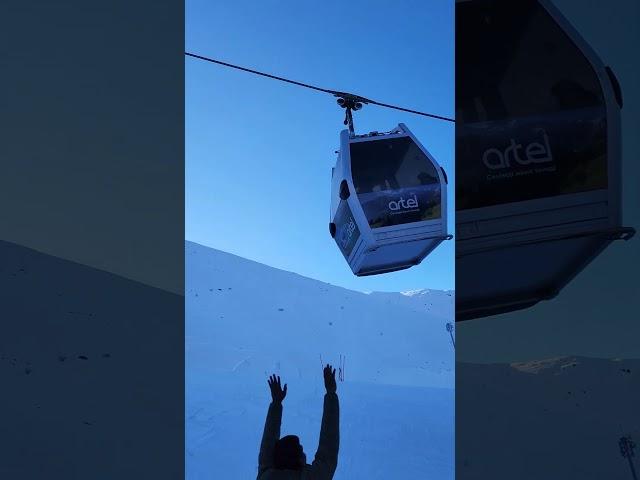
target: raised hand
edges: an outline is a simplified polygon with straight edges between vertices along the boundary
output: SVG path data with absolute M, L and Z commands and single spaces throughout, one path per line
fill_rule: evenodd
M 287 390 L 287 384 L 284 385 L 284 388 L 281 387 L 281 382 L 280 377 L 274 374 L 269 377 L 268 383 L 271 391 L 272 401 L 275 403 L 281 403 L 286 396 Z
M 332 368 L 330 364 L 327 364 L 323 371 L 324 379 L 325 386 L 327 393 L 335 393 L 337 389 L 336 381 L 335 376 L 335 369 Z

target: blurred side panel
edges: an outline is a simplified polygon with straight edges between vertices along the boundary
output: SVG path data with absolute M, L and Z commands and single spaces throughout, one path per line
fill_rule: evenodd
M 0 3 L 0 275 L 0 361 L 2 429 L 0 436 L 0 478 L 176 479 L 184 475 L 184 4 L 180 1 L 159 2 L 7 0 Z
M 635 318 L 640 305 L 640 288 L 634 266 L 640 259 L 640 240 L 633 235 L 640 224 L 640 196 L 636 183 L 640 170 L 637 134 L 640 105 L 637 89 L 640 67 L 634 49 L 640 39 L 637 29 L 640 8 L 635 2 L 613 2 L 469 0 L 456 2 L 456 346 L 456 477 L 462 479 L 499 478 L 632 478 L 629 456 L 622 456 L 621 438 L 640 438 L 640 423 L 633 407 L 640 403 L 640 323 Z

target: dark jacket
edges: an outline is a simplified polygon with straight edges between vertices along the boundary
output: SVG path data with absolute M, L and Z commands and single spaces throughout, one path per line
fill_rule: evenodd
M 337 467 L 337 459 L 339 447 L 339 405 L 337 393 L 327 393 L 324 397 L 324 403 L 319 445 L 313 463 L 305 466 L 301 471 L 289 470 L 278 470 L 274 468 L 273 459 L 273 453 L 276 442 L 279 441 L 282 415 L 282 403 L 270 403 L 260 449 L 259 459 L 258 480 L 331 480 Z

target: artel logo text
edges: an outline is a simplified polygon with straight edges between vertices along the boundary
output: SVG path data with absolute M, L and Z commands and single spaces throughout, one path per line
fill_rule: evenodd
M 482 158 L 484 165 L 488 168 L 492 170 L 504 169 L 512 167 L 513 163 L 524 166 L 535 164 L 544 163 L 553 161 L 552 154 L 549 143 L 549 139 L 545 131 L 541 129 L 542 135 L 541 142 L 534 141 L 524 146 L 516 142 L 512 137 L 504 152 L 497 148 L 490 148 L 485 151 Z
M 398 201 L 392 201 L 388 203 L 388 208 L 393 211 L 405 210 L 418 208 L 419 206 L 417 199 L 417 195 L 414 194 L 412 198 L 411 197 L 405 200 L 402 196 Z

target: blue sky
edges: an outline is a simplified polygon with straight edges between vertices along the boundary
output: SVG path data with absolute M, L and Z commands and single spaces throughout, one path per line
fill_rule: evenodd
M 454 241 L 445 242 L 418 266 L 400 272 L 361 278 L 354 276 L 328 232 L 331 171 L 344 115 L 332 96 L 186 57 L 185 61 L 186 149 L 186 239 L 302 275 L 360 291 L 401 291 L 421 288 L 454 289 Z M 189 0 L 186 5 L 186 50 L 206 56 L 326 88 L 351 92 L 379 101 L 446 116 L 454 117 L 454 1 L 448 0 L 384 2 L 372 1 L 338 2 L 251 1 L 221 2 Z M 450 186 L 454 186 L 454 124 L 375 106 L 366 106 L 354 116 L 356 132 L 391 129 L 403 121 L 447 171 Z M 449 231 L 453 233 L 453 188 L 449 188 Z

